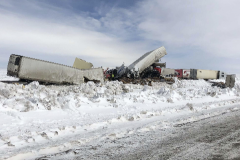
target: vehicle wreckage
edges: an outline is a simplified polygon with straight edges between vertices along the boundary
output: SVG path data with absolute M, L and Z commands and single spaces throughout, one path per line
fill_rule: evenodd
M 160 63 L 161 58 L 168 54 L 164 46 L 163 46 L 161 47 L 146 53 L 139 58 L 128 66 L 122 65 L 114 69 L 106 70 L 105 71 L 101 68 L 93 68 L 93 64 L 78 58 L 76 58 L 73 67 L 55 63 L 14 54 L 10 55 L 7 70 L 7 75 L 19 78 L 21 80 L 18 82 L 24 82 L 28 83 L 32 81 L 38 81 L 43 84 L 80 84 L 89 81 L 100 82 L 102 83 L 106 80 L 118 80 L 124 83 L 129 83 L 147 85 L 145 84 L 151 85 L 151 82 L 161 82 L 174 83 L 173 77 L 176 77 L 180 79 L 203 79 L 207 80 L 214 79 L 226 79 L 226 83 L 214 83 L 213 86 L 217 86 L 222 88 L 227 87 L 233 87 L 235 82 L 235 75 L 228 75 L 224 72 L 220 71 L 209 70 L 193 69 L 174 69 L 166 68 L 166 63 Z
M 27 57 L 23 56 L 17 55 L 12 54 L 9 59 L 7 70 L 7 75 L 10 76 L 16 77 L 20 79 L 20 81 L 39 81 L 40 83 L 49 84 L 80 84 L 90 80 L 104 83 L 104 77 L 103 73 L 102 68 L 95 68 L 81 69 L 51 62 Z
M 127 67 L 123 64 L 119 67 L 116 67 L 116 69 L 112 69 L 107 72 L 106 71 L 105 77 L 107 74 L 111 74 L 110 76 L 106 76 L 111 78 L 109 79 L 117 80 L 121 79 L 123 77 L 132 78 L 130 79 L 143 78 L 159 77 L 160 79 L 160 74 L 159 70 L 161 70 L 160 66 L 161 67 L 166 67 L 166 63 L 159 63 L 159 60 L 164 56 L 167 54 L 166 50 L 164 46 L 161 47 L 156 49 L 152 51 L 146 53 L 139 58 Z

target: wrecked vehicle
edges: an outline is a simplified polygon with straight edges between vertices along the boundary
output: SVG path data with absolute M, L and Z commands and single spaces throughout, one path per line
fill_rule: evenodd
M 93 64 L 89 62 L 87 62 L 84 60 L 77 58 L 76 57 L 73 65 L 74 68 L 81 69 L 91 69 L 93 66 Z
M 149 77 L 153 76 L 158 77 L 160 76 L 160 72 L 157 68 L 157 66 L 163 67 L 166 66 L 166 63 L 158 63 L 161 58 L 167 54 L 166 50 L 164 46 L 161 47 L 156 49 L 152 51 L 146 53 L 139 58 L 127 67 L 123 64 L 119 67 L 116 67 L 116 69 L 113 69 L 109 71 L 112 75 L 111 79 L 118 79 L 124 77 L 133 78 L 131 79 L 138 78 Z
M 9 60 L 7 70 L 7 75 L 19 78 L 22 81 L 39 81 L 40 83 L 51 84 L 80 84 L 90 80 L 95 81 L 102 82 L 103 84 L 104 80 L 104 76 L 103 73 L 102 68 L 101 68 L 79 69 L 72 67 L 47 61 L 31 58 L 19 55 L 17 55 L 11 54 Z

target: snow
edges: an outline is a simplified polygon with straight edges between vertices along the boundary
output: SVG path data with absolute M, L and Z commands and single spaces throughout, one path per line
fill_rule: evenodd
M 0 69 L 0 80 L 3 81 L 7 80 L 12 81 L 16 81 L 19 79 L 17 78 L 7 76 L 7 69 Z
M 130 84 L 124 84 L 117 81 L 107 82 L 103 84 L 96 84 L 90 82 L 79 85 L 69 86 L 47 86 L 41 85 L 37 82 L 33 82 L 28 85 L 17 84 L 7 84 L 0 82 L 0 159 L 31 159 L 48 154 L 56 153 L 100 139 L 108 138 L 113 139 L 130 135 L 137 130 L 139 132 L 146 132 L 158 128 L 168 128 L 177 125 L 216 115 L 227 110 L 232 106 L 240 103 L 240 75 L 237 75 L 235 87 L 231 89 L 227 88 L 223 89 L 211 86 L 210 82 L 203 80 L 180 80 L 175 79 L 175 83 L 171 85 L 164 83 L 153 83 L 152 86 L 145 86 Z M 6 76 L 6 70 L 0 70 L 0 80 L 17 80 L 14 78 Z M 158 121 L 162 121 L 161 125 L 153 125 Z M 146 124 L 152 124 L 150 127 Z

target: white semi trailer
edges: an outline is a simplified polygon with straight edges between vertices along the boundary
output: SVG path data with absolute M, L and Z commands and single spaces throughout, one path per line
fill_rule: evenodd
M 146 53 L 138 59 L 132 63 L 132 64 L 128 66 L 128 69 L 134 72 L 134 71 L 140 73 L 146 69 L 146 68 L 150 66 L 154 63 L 159 61 L 161 58 L 167 54 L 166 50 L 164 46 L 161 47 L 156 49 L 152 51 Z
M 32 81 L 37 81 L 46 83 L 61 84 L 79 84 L 84 83 L 84 80 L 92 80 L 102 82 L 104 82 L 104 78 L 102 68 L 95 68 L 83 70 L 64 65 L 36 59 L 23 56 L 17 55 L 12 54 L 9 59 L 7 71 L 7 75 L 10 76 L 17 77 L 23 80 Z
M 193 79 L 225 79 L 226 77 L 226 72 L 218 71 L 214 70 L 210 70 L 196 69 L 190 69 L 190 78 Z

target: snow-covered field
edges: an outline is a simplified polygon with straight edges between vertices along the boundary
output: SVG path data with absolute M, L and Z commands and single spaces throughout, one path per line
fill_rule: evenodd
M 211 86 L 209 82 L 202 80 L 188 80 L 176 81 L 172 86 L 165 83 L 155 83 L 151 86 L 145 86 L 129 84 L 123 84 L 117 81 L 103 84 L 96 84 L 89 82 L 81 85 L 71 86 L 47 86 L 41 85 L 37 82 L 33 82 L 28 85 L 0 83 L 0 159 L 30 159 L 49 154 L 56 153 L 80 146 L 96 140 L 109 138 L 112 139 L 119 137 L 129 136 L 135 132 L 145 132 L 159 128 L 169 128 L 181 124 L 213 116 L 231 109 L 240 109 L 230 107 L 240 103 L 240 76 L 237 75 L 235 87 L 223 89 Z M 0 70 L 0 80 L 15 80 L 7 76 L 5 70 Z M 161 122 L 161 125 L 154 125 L 154 122 Z

